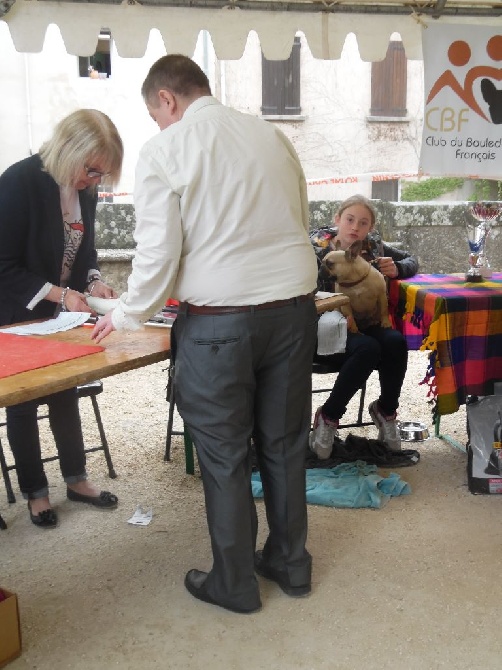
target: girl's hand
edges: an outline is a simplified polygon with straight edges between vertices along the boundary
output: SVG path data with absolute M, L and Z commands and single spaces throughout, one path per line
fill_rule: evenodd
M 391 257 L 380 257 L 377 261 L 377 265 L 381 273 L 385 276 L 392 278 L 396 278 L 398 275 L 398 270 L 396 265 L 394 261 Z

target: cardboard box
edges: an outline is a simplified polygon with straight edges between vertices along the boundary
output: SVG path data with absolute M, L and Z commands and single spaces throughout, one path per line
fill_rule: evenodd
M 21 654 L 21 635 L 19 611 L 17 595 L 0 586 L 0 590 L 7 597 L 0 601 L 0 667 L 4 667 L 7 663 L 16 658 Z

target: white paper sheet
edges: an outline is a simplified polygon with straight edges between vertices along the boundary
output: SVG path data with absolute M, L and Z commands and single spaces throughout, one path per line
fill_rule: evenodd
M 88 312 L 60 312 L 60 314 L 55 318 L 42 322 L 2 329 L 0 333 L 8 333 L 22 335 L 43 335 L 66 331 L 81 325 L 87 321 L 90 316 Z
M 127 520 L 127 523 L 134 525 L 147 526 L 151 521 L 153 517 L 153 511 L 151 508 L 146 511 L 144 511 L 140 505 L 138 505 L 132 517 Z
M 341 295 L 333 292 L 317 291 L 315 294 L 315 300 L 325 299 L 337 295 Z

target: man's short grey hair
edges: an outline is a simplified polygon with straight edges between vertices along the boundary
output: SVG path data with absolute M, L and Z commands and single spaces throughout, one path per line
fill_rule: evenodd
M 170 54 L 159 59 L 153 64 L 142 86 L 141 93 L 147 104 L 154 103 L 154 98 L 159 90 L 168 90 L 175 94 L 188 98 L 196 94 L 211 95 L 209 80 L 201 68 L 191 59 L 181 54 Z

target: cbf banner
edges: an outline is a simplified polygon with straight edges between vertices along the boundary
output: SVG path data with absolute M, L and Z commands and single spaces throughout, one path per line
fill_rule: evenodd
M 502 179 L 502 29 L 479 26 L 429 25 L 423 32 L 425 100 L 424 119 L 420 167 L 424 174 L 479 177 Z

